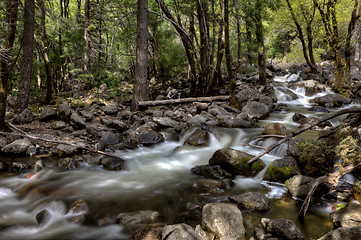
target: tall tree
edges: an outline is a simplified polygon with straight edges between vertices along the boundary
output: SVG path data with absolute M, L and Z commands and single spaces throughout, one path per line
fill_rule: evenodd
M 27 108 L 29 103 L 30 89 L 32 73 L 33 57 L 34 32 L 34 21 L 35 11 L 34 0 L 25 0 L 24 11 L 24 24 L 23 41 L 22 46 L 23 44 L 23 51 L 21 67 L 20 80 L 17 101 L 16 111 L 20 112 Z
M 331 53 L 334 58 L 334 66 L 335 80 L 333 85 L 333 89 L 338 92 L 347 92 L 350 84 L 350 45 L 351 37 L 357 21 L 360 17 L 361 10 L 361 6 L 358 0 L 354 0 L 354 5 L 352 10 L 351 17 L 348 27 L 347 34 L 344 47 L 345 51 L 345 63 L 343 63 L 341 52 L 341 43 L 339 33 L 337 17 L 337 9 L 336 5 L 338 0 L 329 0 L 323 1 L 317 0 L 313 0 L 314 4 L 318 9 L 320 13 L 322 19 Z
M 43 0 L 37 0 L 37 2 L 41 12 L 41 19 L 40 23 L 41 33 L 41 54 L 43 58 L 45 67 L 46 79 L 47 92 L 46 93 L 45 103 L 48 104 L 51 102 L 53 93 L 53 79 L 50 66 L 48 52 L 46 44 L 46 37 L 47 39 L 45 23 L 46 17 L 46 12 Z
M 89 68 L 89 29 L 89 11 L 90 7 L 89 4 L 90 0 L 85 0 L 84 5 L 84 37 L 85 45 L 83 63 L 83 72 L 86 73 L 88 72 Z
M 18 0 L 9 0 L 7 7 L 7 12 L 6 21 L 7 25 L 6 36 L 4 47 L 4 50 L 2 54 L 0 54 L 0 113 L 0 128 L 2 131 L 5 127 L 6 104 L 8 91 L 8 85 L 10 76 L 9 69 L 9 63 L 11 60 L 11 55 L 12 57 L 11 51 L 14 43 L 16 32 L 17 19 L 18 11 Z
M 263 15 L 264 8 L 262 0 L 256 0 L 255 7 L 254 15 L 256 34 L 256 39 L 258 46 L 258 57 L 259 77 L 259 84 L 264 85 L 266 84 L 266 66 L 265 57 L 264 36 L 264 29 L 262 21 L 263 21 L 262 15 Z
M 136 54 L 135 77 L 135 83 L 133 89 L 133 97 L 131 107 L 132 111 L 138 111 L 139 101 L 146 100 L 149 94 L 148 91 L 148 56 L 147 58 L 148 52 L 148 0 L 138 0 L 137 7 L 137 41 Z
M 303 31 L 301 26 L 290 1 L 291 0 L 286 0 L 288 8 L 291 14 L 293 20 L 296 26 L 298 33 L 298 38 L 300 39 L 302 46 L 303 54 L 307 64 L 311 70 L 313 72 L 317 72 L 316 64 L 315 61 L 313 53 L 312 38 L 313 40 L 312 31 L 312 23 L 314 19 L 315 13 L 315 7 L 313 3 L 308 10 L 305 9 L 305 5 L 302 3 L 300 3 L 300 6 L 305 23 L 306 21 L 307 27 L 306 29 L 308 41 L 308 45 L 306 45 L 306 43 Z
M 355 54 L 354 61 L 359 62 L 361 62 L 361 21 L 359 20 L 358 19 L 355 29 Z

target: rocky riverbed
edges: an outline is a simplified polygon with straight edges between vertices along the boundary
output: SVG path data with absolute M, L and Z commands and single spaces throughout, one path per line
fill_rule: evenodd
M 128 171 L 129 165 L 125 152 L 140 149 L 151 148 L 165 142 L 182 142 L 173 152 L 212 146 L 212 137 L 221 138 L 216 129 L 259 129 L 256 140 L 249 138 L 248 147 L 260 147 L 269 137 L 273 141 L 284 136 L 290 131 L 311 123 L 323 115 L 358 103 L 359 91 L 356 78 L 353 79 L 353 97 L 349 98 L 327 91 L 331 76 L 328 65 L 320 69 L 320 75 L 309 74 L 303 66 L 293 66 L 288 72 L 269 64 L 268 69 L 269 82 L 268 86 L 257 86 L 255 74 L 238 76 L 237 91 L 238 110 L 229 106 L 227 102 L 195 102 L 187 104 L 150 107 L 138 112 L 131 112 L 128 105 L 106 99 L 106 85 L 97 90 L 99 98 L 88 101 L 84 98 L 61 99 L 56 105 L 44 106 L 37 112 L 26 110 L 20 114 L 11 114 L 11 97 L 8 119 L 14 131 L 0 135 L 0 168 L 2 179 L 17 176 L 31 182 L 21 187 L 12 189 L 20 198 L 25 196 L 37 200 L 44 195 L 60 199 L 63 195 L 71 196 L 71 192 L 59 191 L 51 184 L 37 184 L 37 180 L 46 177 L 54 184 L 57 180 L 50 177 L 48 169 L 65 172 L 94 166 L 110 172 Z M 235 149 L 231 144 L 212 152 L 207 164 L 194 166 L 189 170 L 193 174 L 199 176 L 192 186 L 202 192 L 222 193 L 223 198 L 203 204 L 187 204 L 184 219 L 194 219 L 175 224 L 167 224 L 159 212 L 145 209 L 137 211 L 118 213 L 116 217 L 94 214 L 94 205 L 83 199 L 73 199 L 62 211 L 70 216 L 66 221 L 72 224 L 98 227 L 117 224 L 126 228 L 128 235 L 115 238 L 151 239 L 308 239 L 295 222 L 284 218 L 270 219 L 264 218 L 249 230 L 249 225 L 243 216 L 244 212 L 268 212 L 272 208 L 269 200 L 263 193 L 252 191 L 233 194 L 234 181 L 239 176 L 251 178 L 261 176 L 264 181 L 284 185 L 294 202 L 302 202 L 317 178 L 358 159 L 361 150 L 359 142 L 359 115 L 352 114 L 341 120 L 346 124 L 339 128 L 333 128 L 335 122 L 329 121 L 313 127 L 316 137 L 311 139 L 294 138 L 286 145 L 287 151 L 281 158 L 270 162 L 259 160 L 251 165 L 246 163 L 254 156 L 246 152 Z M 361 234 L 360 204 L 360 172 L 354 171 L 352 181 L 341 181 L 336 187 L 324 184 L 317 189 L 311 204 L 321 205 L 325 202 L 334 204 L 330 218 L 335 228 L 320 239 L 357 239 Z M 300 107 L 301 111 L 292 113 L 291 127 L 281 122 L 274 121 L 266 122 L 274 115 L 290 114 L 289 101 L 298 101 L 297 89 L 303 89 L 304 95 L 310 98 L 310 107 Z M 38 211 L 34 220 L 40 227 L 48 224 L 53 213 L 47 209 Z M 7 230 L 16 225 L 16 221 L 7 223 L 2 221 L 0 233 L 10 239 L 17 235 L 7 235 Z M 285 76 L 287 85 L 271 84 L 273 76 Z M 179 90 L 169 89 L 157 99 L 163 99 Z M 313 117 L 310 112 L 317 113 Z M 124 153 L 119 157 L 118 152 Z

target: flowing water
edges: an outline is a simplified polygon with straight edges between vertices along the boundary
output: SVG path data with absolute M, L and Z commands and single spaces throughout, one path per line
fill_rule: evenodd
M 260 218 L 265 217 L 273 219 L 282 217 L 293 220 L 300 228 L 307 238 L 318 238 L 333 228 L 329 216 L 330 208 L 327 203 L 311 207 L 303 223 L 298 222 L 297 217 L 301 202 L 291 198 L 283 184 L 262 181 L 262 173 L 253 178 L 238 177 L 234 180 L 235 185 L 230 191 L 223 191 L 209 184 L 206 192 L 204 188 L 204 179 L 189 172 L 193 166 L 206 164 L 214 152 L 220 148 L 229 147 L 256 155 L 261 150 L 242 145 L 262 132 L 262 125 L 271 122 L 280 122 L 287 126 L 289 132 L 300 126 L 292 121 L 293 113 L 300 112 L 307 116 L 323 116 L 307 111 L 311 106 L 310 100 L 315 97 L 306 97 L 303 89 L 291 90 L 299 97 L 295 101 L 278 89 L 297 79 L 295 75 L 275 78 L 273 83 L 279 102 L 286 104 L 289 110 L 271 114 L 268 119 L 259 122 L 260 127 L 252 129 L 235 129 L 213 128 L 210 146 L 197 148 L 181 147 L 184 139 L 178 142 L 166 142 L 153 147 L 117 152 L 119 156 L 127 160 L 127 170 L 117 171 L 107 171 L 94 164 L 84 163 L 80 169 L 69 171 L 58 171 L 51 168 L 54 162 L 48 158 L 45 163 L 49 168 L 38 173 L 35 178 L 29 179 L 22 175 L 16 176 L 2 175 L 0 179 L 0 226 L 7 226 L 0 229 L 0 239 L 127 239 L 134 229 L 128 229 L 118 224 L 101 224 L 98 219 L 114 219 L 119 213 L 143 210 L 159 211 L 161 217 L 159 221 L 168 224 L 184 222 L 193 225 L 200 224 L 200 216 L 187 213 L 189 206 L 203 205 L 209 202 L 227 201 L 227 195 L 241 193 L 247 191 L 258 191 L 263 193 L 270 199 L 272 208 L 268 213 L 243 212 L 248 239 L 253 235 L 254 227 L 260 227 Z M 76 214 L 67 212 L 71 203 L 80 199 L 85 200 L 89 205 L 91 221 L 84 225 L 73 224 L 70 220 Z M 286 151 L 286 145 L 283 145 L 261 158 L 268 166 L 273 160 L 283 157 Z M 36 221 L 36 215 L 44 209 L 48 210 L 51 216 L 49 221 L 39 227 Z M 273 143 L 272 140 L 251 142 L 266 147 Z M 316 135 L 309 131 L 303 136 L 311 138 Z M 328 90 L 316 96 L 323 95 L 332 92 Z M 339 123 L 341 118 L 333 120 L 333 124 Z M 98 158 L 92 157 L 90 161 L 97 162 Z M 37 159 L 24 159 L 29 162 Z

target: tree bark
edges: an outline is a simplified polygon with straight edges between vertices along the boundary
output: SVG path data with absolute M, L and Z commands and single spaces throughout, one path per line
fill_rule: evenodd
M 41 48 L 42 56 L 44 61 L 46 77 L 46 84 L 47 88 L 45 100 L 44 104 L 50 104 L 51 100 L 52 100 L 53 90 L 53 81 L 49 60 L 48 53 L 46 45 L 46 37 L 47 39 L 46 32 L 45 23 L 46 17 L 46 13 L 43 0 L 37 0 L 38 5 L 41 11 L 41 25 L 40 23 L 41 31 Z
M 237 67 L 236 65 L 235 70 L 238 70 L 240 68 L 241 62 L 241 37 L 240 22 L 239 5 L 238 0 L 234 0 L 235 13 L 237 26 Z
M 23 52 L 21 68 L 19 88 L 17 100 L 16 112 L 21 112 L 28 107 L 29 102 L 31 79 L 32 75 L 33 55 L 34 33 L 34 26 L 35 22 L 34 19 L 35 13 L 34 0 L 25 0 L 24 11 L 24 21 L 23 44 Z
M 138 0 L 137 23 L 137 41 L 136 54 L 135 77 L 135 82 L 133 90 L 133 98 L 131 107 L 133 112 L 134 111 L 138 110 L 139 101 L 143 101 L 147 99 L 149 94 L 148 93 L 148 56 L 147 58 L 148 52 L 148 0 Z
M 5 123 L 6 107 L 8 91 L 8 87 L 10 75 L 9 70 L 9 62 L 12 56 L 11 51 L 14 43 L 16 32 L 17 19 L 18 11 L 18 0 L 9 0 L 7 7 L 7 13 L 6 20 L 7 26 L 6 33 L 6 37 L 4 45 L 4 52 L 0 56 L 0 128 L 1 130 L 5 129 L 6 124 Z
M 355 29 L 355 54 L 354 61 L 357 62 L 361 62 L 361 23 L 360 18 L 357 22 Z
M 90 49 L 89 42 L 89 29 L 88 31 L 89 23 L 89 1 L 91 0 L 85 0 L 84 5 L 84 37 L 85 45 L 83 61 L 83 71 L 84 73 L 88 73 L 89 67 L 89 47 Z
M 258 46 L 258 57 L 259 77 L 259 84 L 261 85 L 265 85 L 266 83 L 266 71 L 265 54 L 264 41 L 264 37 L 262 19 L 262 12 L 261 14 L 262 8 L 263 10 L 261 0 L 257 0 L 256 3 L 256 10 L 254 14 L 256 31 L 256 39 Z
M 236 85 L 235 84 L 235 80 L 232 65 L 232 61 L 230 49 L 230 42 L 229 17 L 229 0 L 221 0 L 224 1 L 224 16 L 223 14 L 224 19 L 224 23 L 225 41 L 225 48 L 226 62 L 229 80 L 229 85 L 230 105 L 232 106 L 236 106 L 235 89 Z

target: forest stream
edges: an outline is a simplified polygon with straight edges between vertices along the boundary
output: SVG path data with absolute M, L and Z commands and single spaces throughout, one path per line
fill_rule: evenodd
M 184 139 L 192 133 L 191 128 L 179 142 L 167 141 L 151 147 L 141 147 L 135 150 L 118 151 L 114 153 L 127 161 L 127 169 L 119 171 L 108 171 L 97 165 L 89 164 L 84 162 L 81 168 L 69 171 L 59 171 L 50 167 L 54 165 L 52 158 L 45 159 L 46 166 L 51 166 L 35 174 L 36 178 L 27 178 L 23 175 L 10 175 L 2 174 L 0 180 L 0 225 L 7 227 L 0 230 L 0 239 L 129 239 L 136 227 L 129 227 L 118 224 L 100 224 L 99 219 L 113 218 L 124 212 L 151 211 L 157 214 L 157 221 L 165 224 L 184 223 L 194 226 L 201 223 L 201 216 L 186 210 L 193 206 L 202 206 L 210 202 L 228 202 L 227 196 L 248 191 L 255 191 L 263 193 L 271 201 L 271 210 L 267 212 L 254 212 L 242 211 L 248 239 L 253 236 L 254 229 L 260 226 L 260 219 L 266 217 L 271 219 L 286 218 L 295 222 L 307 239 L 313 239 L 321 237 L 334 228 L 329 216 L 333 204 L 326 201 L 311 206 L 302 224 L 296 219 L 302 202 L 292 198 L 283 184 L 262 181 L 264 170 L 255 177 L 251 178 L 239 176 L 234 179 L 235 184 L 230 190 L 221 191 L 210 184 L 206 192 L 201 186 L 202 177 L 191 173 L 190 169 L 198 165 L 208 164 L 208 160 L 217 149 L 228 147 L 255 155 L 263 150 L 243 145 L 249 143 L 265 147 L 270 146 L 275 140 L 251 140 L 251 138 L 260 135 L 264 125 L 270 122 L 284 123 L 289 133 L 300 126 L 291 119 L 294 113 L 299 112 L 307 116 L 321 117 L 325 114 L 307 111 L 312 105 L 311 101 L 314 97 L 331 93 L 329 89 L 311 97 L 306 97 L 304 89 L 288 90 L 299 96 L 294 100 L 278 89 L 287 87 L 287 82 L 296 80 L 298 76 L 294 74 L 275 78 L 271 83 L 275 89 L 279 103 L 287 105 L 288 111 L 274 112 L 265 120 L 260 120 L 258 128 L 223 128 L 215 127 L 211 129 L 211 142 L 209 146 L 196 148 L 183 146 Z M 80 225 L 67 221 L 80 213 L 67 212 L 68 206 L 79 198 L 87 202 L 92 216 L 97 222 Z M 287 146 L 285 143 L 260 159 L 268 165 L 274 160 L 285 156 Z M 45 224 L 38 226 L 36 219 L 36 215 L 46 208 L 50 214 L 50 218 Z M 301 136 L 309 139 L 315 137 L 315 131 L 307 131 Z M 340 117 L 331 121 L 332 125 L 340 124 Z M 98 157 L 93 156 L 90 161 L 97 161 Z M 336 108 L 331 111 L 340 110 Z

